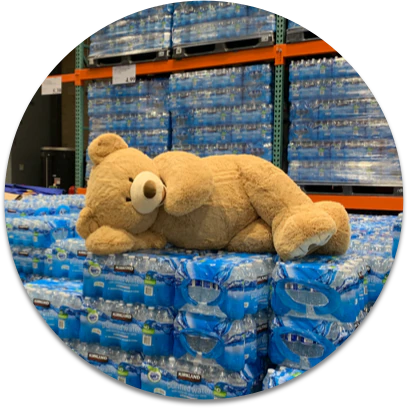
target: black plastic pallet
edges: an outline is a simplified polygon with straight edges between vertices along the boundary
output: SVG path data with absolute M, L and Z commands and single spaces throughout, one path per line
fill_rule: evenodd
M 301 27 L 295 27 L 297 28 L 292 28 L 287 30 L 286 35 L 286 43 L 294 43 L 312 41 L 316 40 L 320 40 L 320 38 L 318 37 L 313 33 Z
M 300 182 L 296 183 L 302 188 L 302 190 L 309 194 L 345 195 L 350 196 L 364 195 L 371 196 L 394 196 L 399 197 L 403 196 L 403 187 L 389 186 L 364 185 L 354 184 L 347 184 L 343 185 L 339 184 L 325 184 L 305 183 Z
M 173 47 L 173 58 L 178 59 L 195 56 L 213 54 L 250 49 L 260 48 L 275 45 L 275 40 L 273 32 L 265 35 L 242 37 L 234 39 L 212 42 L 188 44 L 180 46 Z
M 157 61 L 166 60 L 171 57 L 171 49 L 162 49 L 158 50 L 148 50 L 138 51 L 133 53 L 112 55 L 101 57 L 89 57 L 88 60 L 89 65 L 91 68 L 96 67 L 106 67 L 111 66 L 126 65 L 145 62 L 153 62 Z

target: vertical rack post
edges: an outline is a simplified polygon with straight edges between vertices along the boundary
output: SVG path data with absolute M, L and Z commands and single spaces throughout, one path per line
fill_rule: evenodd
M 283 143 L 283 124 L 284 102 L 284 89 L 285 69 L 285 65 L 281 63 L 281 64 L 275 66 L 275 83 L 274 106 L 274 128 L 273 151 L 273 164 L 282 169 Z M 284 44 L 286 31 L 286 19 L 280 16 L 276 16 L 276 44 Z
M 75 187 L 83 187 L 84 173 L 84 165 L 83 161 L 84 149 L 84 89 L 82 85 L 75 83 Z M 84 44 L 82 43 L 76 47 L 75 54 L 75 68 L 80 69 L 84 68 Z

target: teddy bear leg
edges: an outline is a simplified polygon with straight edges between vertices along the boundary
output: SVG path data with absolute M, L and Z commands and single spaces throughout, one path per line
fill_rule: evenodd
M 102 226 L 88 236 L 86 240 L 86 246 L 89 251 L 98 255 L 103 255 L 123 253 L 132 250 L 134 243 L 134 236 L 126 231 L 125 230 L 115 229 L 108 226 Z
M 240 163 L 245 190 L 253 206 L 261 218 L 272 227 L 273 243 L 278 254 L 284 260 L 300 258 L 312 252 L 325 245 L 336 232 L 336 224 L 332 217 L 322 209 L 314 205 L 312 201 L 296 184 L 288 175 L 271 164 L 261 159 L 248 157 Z
M 323 210 L 332 217 L 336 224 L 337 231 L 326 244 L 318 249 L 316 253 L 324 255 L 340 255 L 345 254 L 349 246 L 351 233 L 348 213 L 340 203 L 327 201 L 324 201 L 315 203 L 315 206 Z
M 228 251 L 238 252 L 259 253 L 267 253 L 276 252 L 273 243 L 271 227 L 265 223 L 262 219 L 257 219 L 237 234 L 230 242 L 227 247 Z

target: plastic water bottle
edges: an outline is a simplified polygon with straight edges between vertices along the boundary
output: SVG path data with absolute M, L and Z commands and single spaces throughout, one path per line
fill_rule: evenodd
M 255 320 L 252 315 L 246 315 L 243 320 L 245 340 L 245 361 L 249 363 L 251 362 L 255 362 L 257 357 L 257 328 Z
M 166 365 L 167 370 L 173 377 L 177 377 L 177 365 L 176 360 L 174 357 L 170 357 L 168 358 L 167 367 Z

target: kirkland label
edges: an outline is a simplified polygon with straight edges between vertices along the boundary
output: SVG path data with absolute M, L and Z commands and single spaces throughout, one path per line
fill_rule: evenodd
M 88 353 L 88 359 L 89 361 L 93 361 L 105 364 L 108 362 L 108 358 L 107 356 L 95 353 Z
M 132 315 L 127 313 L 116 312 L 112 312 L 111 314 L 111 318 L 115 320 L 118 320 L 126 322 L 131 322 L 132 320 Z
M 264 275 L 257 278 L 257 284 L 260 285 L 258 284 L 263 284 L 268 282 L 268 275 Z
M 34 305 L 37 306 L 45 308 L 49 308 L 51 304 L 50 305 L 50 301 L 41 299 L 34 299 L 33 302 Z
M 195 383 L 200 383 L 201 381 L 201 376 L 202 375 L 193 373 L 178 371 L 177 374 L 177 378 L 181 380 L 187 381 Z
M 115 265 L 114 267 L 114 271 L 117 272 L 128 273 L 130 274 L 134 273 L 134 267 L 132 266 L 125 266 Z
M 20 225 L 19 224 L 18 229 L 23 230 L 29 230 L 29 227 L 28 226 Z
M 78 250 L 77 252 L 77 256 L 80 257 L 86 257 L 88 256 L 88 252 L 83 250 Z
M 21 250 L 23 251 L 19 251 L 18 253 L 21 257 L 22 256 L 28 257 L 29 253 L 27 250 Z

